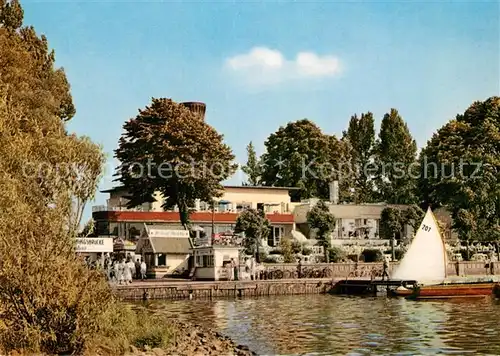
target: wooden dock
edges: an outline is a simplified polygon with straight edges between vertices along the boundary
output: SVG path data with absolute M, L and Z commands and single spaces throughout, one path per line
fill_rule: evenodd
M 331 293 L 353 295 L 369 295 L 376 296 L 382 294 L 386 294 L 391 288 L 396 288 L 400 286 L 405 286 L 416 285 L 417 281 L 388 280 L 374 279 L 345 279 L 337 282 L 330 292 Z
M 212 281 L 159 281 L 135 282 L 131 285 L 115 286 L 113 288 L 117 296 L 121 299 L 129 301 L 146 300 L 170 300 L 195 299 L 238 298 L 277 295 L 323 294 L 329 293 L 338 281 L 330 278 L 322 279 L 291 279 L 287 280 L 227 281 L 214 282 Z

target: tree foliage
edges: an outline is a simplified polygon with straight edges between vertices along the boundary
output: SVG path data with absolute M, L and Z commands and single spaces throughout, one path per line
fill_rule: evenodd
M 381 214 L 380 225 L 380 236 L 385 239 L 391 239 L 397 234 L 401 232 L 403 228 L 403 220 L 401 212 L 398 208 L 388 207 L 383 210 Z
M 157 191 L 164 198 L 162 206 L 165 210 L 178 206 L 181 222 L 186 229 L 189 224 L 189 214 L 197 199 L 209 202 L 214 198 L 223 195 L 221 182 L 231 177 L 237 167 L 233 162 L 234 156 L 229 146 L 223 143 L 223 137 L 200 116 L 192 112 L 188 108 L 169 99 L 153 99 L 151 105 L 139 111 L 139 115 L 123 124 L 124 132 L 119 141 L 119 146 L 115 153 L 120 162 L 118 169 L 119 178 L 117 180 L 128 190 L 128 207 L 134 207 L 146 202 L 153 202 Z
M 378 168 L 377 177 L 377 188 L 379 192 L 381 200 L 390 204 L 411 204 L 416 202 L 416 183 L 415 174 L 418 174 L 416 141 L 412 137 L 407 125 L 403 120 L 396 109 L 392 109 L 384 117 L 382 121 L 378 140 L 375 147 L 375 162 Z
M 263 211 L 250 208 L 240 213 L 237 218 L 235 228 L 235 232 L 238 233 L 244 232 L 245 236 L 244 242 L 246 253 L 253 256 L 257 251 L 256 251 L 261 245 L 261 241 L 268 236 L 270 229 L 270 223 Z
M 256 186 L 260 185 L 262 172 L 262 168 L 261 163 L 256 153 L 252 142 L 250 142 L 246 148 L 247 152 L 247 161 L 246 165 L 242 167 L 242 171 L 247 175 L 248 181 L 246 184 L 252 186 Z
M 317 239 L 319 245 L 323 247 L 324 251 L 325 259 L 328 264 L 329 261 L 329 251 L 331 243 L 331 233 L 335 230 L 336 221 L 335 217 L 331 214 L 327 205 L 324 201 L 319 201 L 307 214 L 307 221 L 310 228 L 316 230 Z
M 89 340 L 101 331 L 101 316 L 113 303 L 111 291 L 104 279 L 98 272 L 88 270 L 77 258 L 74 250 L 75 238 L 85 203 L 93 197 L 103 166 L 104 158 L 99 147 L 86 138 L 67 134 L 62 119 L 45 106 L 35 109 L 11 96 L 9 86 L 0 82 L 0 188 L 0 302 L 0 318 L 3 324 L 0 328 L 0 354 L 16 348 L 37 353 L 59 354 L 80 353 L 86 346 Z M 29 87 L 30 79 L 23 83 L 30 96 L 46 95 L 35 87 Z M 51 100 L 41 97 L 40 103 Z
M 356 203 L 367 203 L 375 201 L 374 190 L 374 182 L 373 180 L 375 172 L 372 172 L 373 168 L 369 165 L 372 162 L 375 139 L 374 119 L 372 113 L 370 112 L 359 116 L 355 115 L 351 117 L 348 128 L 343 134 L 343 140 L 348 141 L 351 147 L 350 162 L 350 166 L 354 180 L 351 186 L 353 193 L 350 200 Z
M 390 239 L 399 234 L 400 238 L 404 238 L 403 233 L 404 227 L 407 225 L 412 227 L 413 232 L 416 232 L 421 223 L 425 213 L 417 204 L 413 204 L 405 207 L 396 207 L 390 206 L 384 209 L 381 214 L 380 225 L 380 236 L 384 239 Z
M 324 134 L 318 126 L 308 119 L 288 123 L 288 124 L 269 136 L 265 143 L 266 151 L 262 157 L 263 168 L 262 175 L 262 184 L 268 186 L 283 186 L 300 187 L 294 198 L 299 199 L 318 197 L 325 199 L 329 197 L 328 183 L 341 177 L 340 168 L 348 152 L 347 144 L 339 141 L 336 137 Z
M 22 27 L 23 11 L 17 0 L 7 1 L 1 0 L 0 5 L 0 83 L 6 96 L 13 105 L 20 106 L 30 110 L 30 117 L 35 120 L 43 120 L 55 115 L 64 120 L 69 120 L 74 116 L 75 110 L 70 92 L 70 88 L 63 69 L 54 67 L 55 59 L 55 52 L 49 49 L 48 42 L 45 36 L 38 36 L 33 27 Z
M 285 237 L 280 240 L 280 251 L 283 256 L 284 260 L 284 263 L 294 263 L 295 261 L 295 255 L 294 248 L 291 237 Z
M 453 227 L 458 233 L 460 238 L 466 240 L 495 240 L 499 239 L 500 193 L 500 124 L 500 97 L 492 97 L 482 102 L 476 101 L 462 114 L 457 115 L 455 119 L 450 121 L 438 130 L 429 141 L 420 156 L 421 168 L 419 187 L 424 202 L 434 207 L 445 206 L 450 211 L 454 222 Z

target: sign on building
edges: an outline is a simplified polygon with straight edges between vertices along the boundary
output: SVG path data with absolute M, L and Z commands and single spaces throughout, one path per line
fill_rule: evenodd
M 152 228 L 154 229 L 150 229 L 148 233 L 149 237 L 162 237 L 181 238 L 189 238 L 189 231 L 185 230 L 174 230 L 160 229 L 156 229 Z
M 100 253 L 113 252 L 113 238 L 76 238 L 76 253 Z

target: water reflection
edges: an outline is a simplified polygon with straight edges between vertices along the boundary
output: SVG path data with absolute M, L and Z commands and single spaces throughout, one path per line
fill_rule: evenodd
M 260 354 L 340 355 L 391 354 L 405 355 L 444 354 L 500 354 L 500 327 L 497 322 L 500 311 L 500 303 L 487 299 L 475 300 L 428 302 L 416 302 L 399 299 L 371 298 L 355 298 L 319 295 L 306 296 L 285 296 L 238 300 L 153 302 L 147 306 L 157 312 L 212 327 L 233 338 L 236 342 L 247 345 Z

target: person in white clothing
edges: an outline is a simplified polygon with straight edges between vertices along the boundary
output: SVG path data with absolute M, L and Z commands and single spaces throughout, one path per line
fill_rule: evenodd
M 147 266 L 144 260 L 142 260 L 141 263 L 140 268 L 141 276 L 141 280 L 145 280 L 146 278 Z

